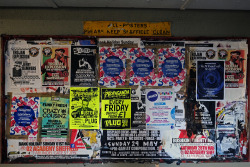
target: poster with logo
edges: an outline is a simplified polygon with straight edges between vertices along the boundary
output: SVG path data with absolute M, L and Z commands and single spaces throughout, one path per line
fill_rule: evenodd
M 10 45 L 9 52 L 10 56 L 9 57 L 10 68 L 8 77 L 9 76 L 10 78 L 11 88 L 23 87 L 27 87 L 38 88 L 41 86 L 40 65 L 41 51 L 41 47 L 38 45 L 24 45 L 12 44 L 14 45 Z
M 42 117 L 42 122 L 41 137 L 49 137 L 66 138 L 68 134 L 69 122 L 69 99 L 65 98 L 62 98 L 58 96 L 53 96 L 51 97 L 41 97 L 40 100 L 40 117 Z
M 197 79 L 196 90 L 197 98 L 196 96 L 197 101 L 207 101 L 224 100 L 225 88 L 225 74 L 224 61 L 197 61 Z
M 175 93 L 172 89 L 168 88 L 170 89 L 146 89 L 146 129 L 149 130 L 166 129 L 171 130 L 169 129 L 174 129 L 175 123 Z
M 81 87 L 71 87 L 70 90 L 70 129 L 99 129 L 99 88 L 91 87 L 85 87 L 87 88 Z
M 159 70 L 159 72 L 157 75 L 159 81 L 158 82 L 158 86 L 169 86 L 178 87 L 179 89 L 182 87 L 185 80 L 186 75 L 185 62 L 185 47 L 177 46 L 173 46 L 169 48 L 164 48 L 158 49 Z
M 96 45 L 91 45 L 93 46 L 72 46 L 71 49 L 71 86 L 75 86 L 88 87 L 96 85 L 96 49 L 97 49 Z
M 128 53 L 131 61 L 130 68 L 130 80 L 129 85 L 151 86 L 157 85 L 156 84 L 156 80 L 157 76 L 154 73 L 154 61 L 155 57 L 154 53 L 154 49 L 138 48 L 130 48 Z
M 112 130 L 131 129 L 131 88 L 113 88 L 115 89 L 109 88 L 102 88 L 101 91 L 101 111 L 101 121 L 102 129 L 107 130 Z
M 41 68 L 42 82 L 42 86 L 69 86 L 69 78 L 70 80 L 69 73 L 70 61 L 71 53 L 70 46 L 65 45 L 57 46 L 52 46 L 46 45 L 48 46 L 42 46 L 42 61 Z
M 40 101 L 38 97 L 28 97 L 18 96 L 14 96 L 13 95 L 12 100 L 10 127 L 10 135 L 27 135 L 30 137 L 28 138 L 33 138 L 37 136 L 38 130 L 38 121 Z
M 225 63 L 225 87 L 228 88 L 245 88 L 246 86 L 246 70 L 247 66 L 246 62 L 246 57 L 245 50 L 228 50 Z
M 99 76 L 100 74 L 99 84 L 102 86 L 108 86 L 125 85 L 126 73 L 126 67 L 127 51 L 128 53 L 127 48 L 121 48 L 103 47 L 99 47 L 100 63 Z
M 192 44 L 190 43 L 185 45 L 187 51 L 187 55 L 189 59 L 189 63 L 188 64 L 189 68 L 189 72 L 190 78 L 196 78 L 196 67 L 197 69 L 196 62 L 198 61 L 213 60 L 218 60 L 216 52 L 217 52 L 217 48 L 215 47 L 213 43 L 203 43 L 199 42 L 201 43 L 196 43 Z

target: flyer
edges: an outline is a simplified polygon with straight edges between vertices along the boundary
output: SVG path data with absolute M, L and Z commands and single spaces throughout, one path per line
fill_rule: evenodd
M 37 97 L 31 97 L 17 96 L 13 96 L 12 99 L 11 116 L 10 135 L 28 135 L 30 139 L 31 138 L 36 137 L 38 132 L 38 122 L 40 99 Z
M 131 61 L 130 64 L 130 80 L 129 85 L 151 86 L 152 86 L 156 85 L 157 81 L 156 80 L 157 77 L 154 72 L 154 61 L 155 57 L 154 53 L 154 49 L 138 48 L 130 48 L 129 51 L 129 56 Z
M 99 88 L 91 87 L 85 87 L 87 88 L 81 87 L 71 87 L 70 90 L 70 129 L 99 129 Z
M 27 87 L 38 88 L 41 86 L 40 67 L 41 47 L 38 45 L 31 45 L 25 44 L 27 45 L 21 45 L 15 44 L 10 46 L 9 52 L 10 56 L 9 55 L 10 61 L 10 66 L 9 75 L 11 83 L 11 88 L 22 87 Z
M 120 48 L 104 47 L 100 47 L 99 50 L 100 59 L 100 63 L 99 76 L 100 74 L 99 84 L 102 86 L 108 86 L 125 85 L 126 73 L 126 67 L 127 51 L 128 53 L 127 48 Z
M 175 129 L 179 129 L 181 130 L 186 129 L 186 122 L 185 113 L 186 115 L 185 108 L 185 102 L 184 102 L 186 98 L 183 94 L 179 93 L 176 93 L 175 112 Z
M 101 158 L 125 158 L 134 159 L 141 158 L 145 159 L 148 158 L 167 159 L 171 159 L 171 158 L 166 151 L 168 151 L 163 149 L 162 148 L 162 132 L 159 130 L 104 130 L 102 136 L 101 142 L 102 146 L 101 153 Z
M 204 130 L 199 134 L 193 134 L 185 130 L 170 130 L 168 131 L 161 131 L 162 133 L 162 142 L 163 144 L 162 149 L 166 150 L 166 151 L 172 158 L 173 159 L 210 159 L 214 156 L 216 155 L 215 133 L 215 130 Z
M 245 88 L 246 86 L 246 73 L 247 63 L 246 65 L 247 60 L 245 52 L 245 50 L 228 50 L 227 54 L 225 54 L 226 61 L 225 62 L 225 87 L 228 88 Z
M 60 96 L 54 96 L 50 97 L 41 97 L 40 100 L 40 117 L 42 117 L 42 122 L 41 137 L 49 137 L 66 138 L 68 134 L 69 122 L 68 123 L 69 117 L 69 99 L 58 97 Z
M 101 105 L 101 110 L 102 108 L 101 115 L 101 119 L 102 129 L 107 130 L 131 129 L 131 88 L 113 88 L 115 89 L 109 88 L 102 88 L 101 91 L 101 100 L 102 98 Z
M 192 44 L 192 43 L 185 44 L 187 51 L 187 55 L 189 59 L 189 64 L 188 62 L 189 70 L 189 77 L 192 78 L 196 78 L 196 67 L 197 69 L 196 63 L 197 61 L 214 60 L 218 60 L 216 52 L 217 52 L 217 48 L 215 47 L 213 43 L 209 43 L 199 42 L 200 43 L 196 43 Z
M 167 88 L 169 89 L 146 89 L 146 129 L 148 130 L 169 129 L 174 129 L 175 123 L 175 93 L 173 89 Z
M 57 46 L 49 45 L 47 46 L 42 46 L 42 63 L 41 68 L 42 82 L 42 86 L 68 86 L 70 77 L 69 78 L 70 56 L 70 46 L 65 45 Z
M 157 76 L 159 80 L 158 82 L 158 86 L 168 86 L 179 87 L 179 88 L 184 85 L 183 84 L 185 80 L 186 75 L 185 62 L 185 47 L 173 46 L 170 48 L 164 48 L 158 49 L 159 70 L 159 72 Z
M 195 107 L 195 125 L 196 125 L 198 129 L 215 129 L 215 101 L 198 101 L 196 106 Z
M 75 86 L 88 87 L 96 85 L 95 83 L 96 81 L 96 52 L 97 46 L 95 45 L 91 45 L 93 46 L 72 46 L 71 49 L 71 86 Z
M 197 73 L 196 88 L 197 98 L 196 96 L 197 101 L 207 101 L 224 100 L 225 88 L 225 74 L 224 61 L 197 61 Z

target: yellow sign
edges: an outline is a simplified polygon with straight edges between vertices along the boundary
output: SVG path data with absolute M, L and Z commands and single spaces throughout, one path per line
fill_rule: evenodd
M 83 33 L 84 35 L 93 36 L 171 36 L 170 26 L 171 26 L 170 22 L 125 22 L 105 21 L 86 21 L 84 22 L 83 23 Z

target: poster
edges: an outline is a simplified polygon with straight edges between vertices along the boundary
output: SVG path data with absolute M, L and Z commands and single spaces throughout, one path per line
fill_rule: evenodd
M 47 45 L 49 46 L 42 46 L 42 63 L 41 68 L 42 82 L 42 86 L 69 86 L 69 78 L 70 80 L 69 74 L 70 60 L 69 60 L 71 55 L 70 51 L 70 47 L 66 45 L 56 46 L 51 46 Z
M 97 47 L 94 45 L 90 46 L 72 46 L 71 49 L 71 86 L 75 86 L 88 87 L 96 85 L 95 82 L 96 84 L 96 51 Z
M 179 129 L 181 130 L 186 129 L 186 122 L 185 113 L 186 115 L 185 108 L 185 102 L 186 98 L 183 94 L 179 93 L 176 93 L 175 108 L 175 129 Z
M 50 159 L 53 160 L 64 159 L 77 160 L 85 159 L 96 158 L 100 157 L 100 153 L 97 151 L 99 146 L 100 146 L 100 136 L 96 136 L 96 139 L 92 139 L 93 141 L 93 147 L 90 148 L 92 149 L 80 148 L 71 148 L 69 143 L 66 138 L 42 138 L 41 142 L 37 142 L 37 140 L 35 139 L 31 139 L 25 140 L 21 139 L 15 140 L 17 139 L 9 139 L 8 142 L 8 157 L 10 160 L 14 160 L 18 158 L 23 157 L 30 160 L 36 160 L 34 159 L 42 160 L 42 159 L 46 160 Z
M 27 44 L 23 45 L 13 44 L 15 45 L 10 45 L 9 54 L 10 54 L 9 59 L 10 57 L 10 66 L 9 75 L 11 83 L 11 88 L 22 87 L 26 87 L 39 88 L 41 85 L 40 67 L 41 47 L 38 45 L 29 45 Z
M 99 75 L 100 75 L 99 84 L 102 86 L 108 86 L 125 85 L 126 73 L 126 67 L 127 51 L 128 53 L 127 48 L 121 48 L 103 47 L 99 47 L 100 62 L 100 66 Z
M 50 97 L 41 97 L 40 100 L 40 117 L 42 117 L 42 124 L 41 137 L 49 137 L 66 138 L 68 134 L 69 122 L 69 99 L 58 97 L 60 96 L 54 96 Z
M 178 87 L 179 89 L 183 86 L 185 79 L 186 75 L 185 62 L 185 47 L 183 46 L 173 46 L 169 48 L 164 48 L 158 49 L 159 70 L 159 72 L 157 75 L 159 81 L 158 82 L 158 86 L 169 86 Z
M 87 87 L 86 88 L 80 87 L 71 87 L 70 90 L 70 129 L 99 129 L 99 88 L 91 87 L 93 88 Z
M 215 47 L 213 43 L 206 43 L 200 42 L 198 43 L 193 43 L 185 44 L 187 51 L 187 55 L 189 59 L 189 63 L 188 64 L 189 68 L 189 72 L 190 78 L 196 78 L 196 62 L 198 61 L 213 60 L 217 60 L 217 56 L 216 51 L 217 53 L 217 48 Z
M 215 101 L 198 101 L 196 106 L 195 107 L 195 125 L 200 129 L 215 129 Z
M 101 119 L 102 129 L 106 130 L 109 129 L 117 129 L 115 130 L 124 129 L 131 129 L 131 89 L 129 88 L 113 88 L 115 89 L 109 88 L 102 88 L 101 91 L 101 107 L 102 111 L 101 112 Z
M 168 88 L 170 89 L 146 89 L 146 128 L 147 130 L 166 129 L 174 129 L 175 121 L 175 93 L 172 89 Z
M 103 148 L 102 146 L 101 153 L 101 158 L 115 158 L 113 159 L 122 158 L 127 158 L 132 159 L 143 158 L 141 159 L 154 158 L 168 159 L 172 158 L 166 153 L 167 150 L 162 149 L 162 137 L 161 139 L 162 134 L 161 131 L 157 130 L 104 130 L 102 136 L 101 141 Z
M 129 85 L 151 86 L 152 86 L 156 85 L 157 81 L 156 80 L 157 76 L 154 73 L 154 59 L 155 61 L 154 49 L 138 48 L 130 48 L 129 51 L 129 57 L 131 61 L 130 68 L 130 80 Z
M 163 144 L 162 149 L 166 150 L 168 154 L 173 158 L 171 159 L 210 159 L 216 155 L 215 131 L 216 130 L 204 130 L 202 131 L 198 134 L 194 134 L 185 130 L 171 130 L 169 131 L 161 131 L 162 133 L 162 142 Z
M 209 101 L 220 100 L 224 100 L 225 82 L 225 74 L 224 61 L 197 61 L 197 80 L 196 91 L 197 95 L 196 99 L 199 101 L 200 100 Z
M 40 103 L 38 97 L 31 97 L 17 96 L 13 96 L 12 99 L 11 116 L 10 135 L 27 135 L 30 137 L 28 138 L 33 138 L 37 136 L 38 130 L 38 125 L 39 107 Z
M 228 88 L 245 88 L 246 86 L 246 67 L 247 69 L 246 61 L 246 57 L 245 50 L 228 50 L 228 52 L 225 51 L 225 55 L 224 55 L 226 60 L 225 63 L 225 87 Z

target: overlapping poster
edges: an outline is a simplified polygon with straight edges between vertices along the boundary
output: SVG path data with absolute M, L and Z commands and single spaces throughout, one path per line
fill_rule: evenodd
M 22 87 L 27 87 L 38 88 L 41 86 L 40 65 L 41 51 L 41 47 L 38 45 L 21 45 L 13 44 L 15 45 L 10 45 L 9 56 L 10 60 L 10 66 L 9 75 L 11 83 L 11 88 Z
M 41 137 L 49 137 L 66 138 L 68 134 L 69 122 L 69 99 L 65 98 L 62 98 L 58 96 L 53 96 L 51 97 L 41 97 L 40 100 L 40 116 L 42 119 L 42 124 Z
M 129 49 L 129 56 L 131 61 L 130 68 L 130 80 L 129 85 L 151 86 L 152 86 L 156 85 L 157 81 L 156 82 L 157 77 L 154 72 L 154 61 L 155 57 L 154 53 L 154 49 L 138 48 L 133 48 Z
M 169 129 L 174 129 L 175 125 L 175 93 L 173 89 L 167 88 L 169 89 L 146 89 L 146 129 L 149 130 L 158 130 L 165 129 L 171 130 Z
M 197 96 L 196 98 L 199 102 L 200 100 L 207 101 L 224 100 L 225 82 L 225 74 L 224 61 L 197 61 L 197 81 L 196 90 Z
M 70 76 L 69 78 L 70 71 L 69 73 L 70 61 L 70 46 L 64 45 L 60 45 L 62 46 L 42 46 L 42 61 L 41 68 L 42 82 L 42 86 L 69 86 Z
M 97 47 L 94 45 L 92 46 L 72 46 L 71 49 L 72 56 L 71 57 L 71 86 L 76 86 L 87 87 L 96 85 L 96 51 Z
M 81 87 L 71 87 L 70 90 L 70 129 L 99 129 L 99 88 L 91 87 L 85 87 L 87 88 Z
M 108 88 L 104 88 L 102 89 L 101 90 L 101 100 L 102 98 L 101 107 L 101 118 L 102 129 L 109 130 L 107 129 L 114 130 L 127 129 L 131 129 L 131 89 L 129 88 L 113 88 L 115 89 Z
M 159 72 L 157 76 L 159 80 L 158 82 L 158 86 L 170 86 L 179 87 L 179 88 L 184 85 L 183 84 L 185 80 L 186 75 L 185 62 L 185 47 L 172 46 L 171 48 L 164 48 L 158 49 L 159 68 Z
M 100 74 L 99 84 L 103 86 L 108 86 L 125 85 L 126 73 L 126 66 L 127 52 L 127 48 L 120 48 L 104 47 L 100 47 L 99 50 L 100 59 L 100 63 L 99 76 Z
M 38 97 L 30 97 L 18 96 L 14 96 L 13 95 L 12 100 L 10 127 L 10 135 L 28 135 L 30 139 L 31 138 L 36 137 L 38 132 L 38 123 L 39 109 L 40 101 Z

